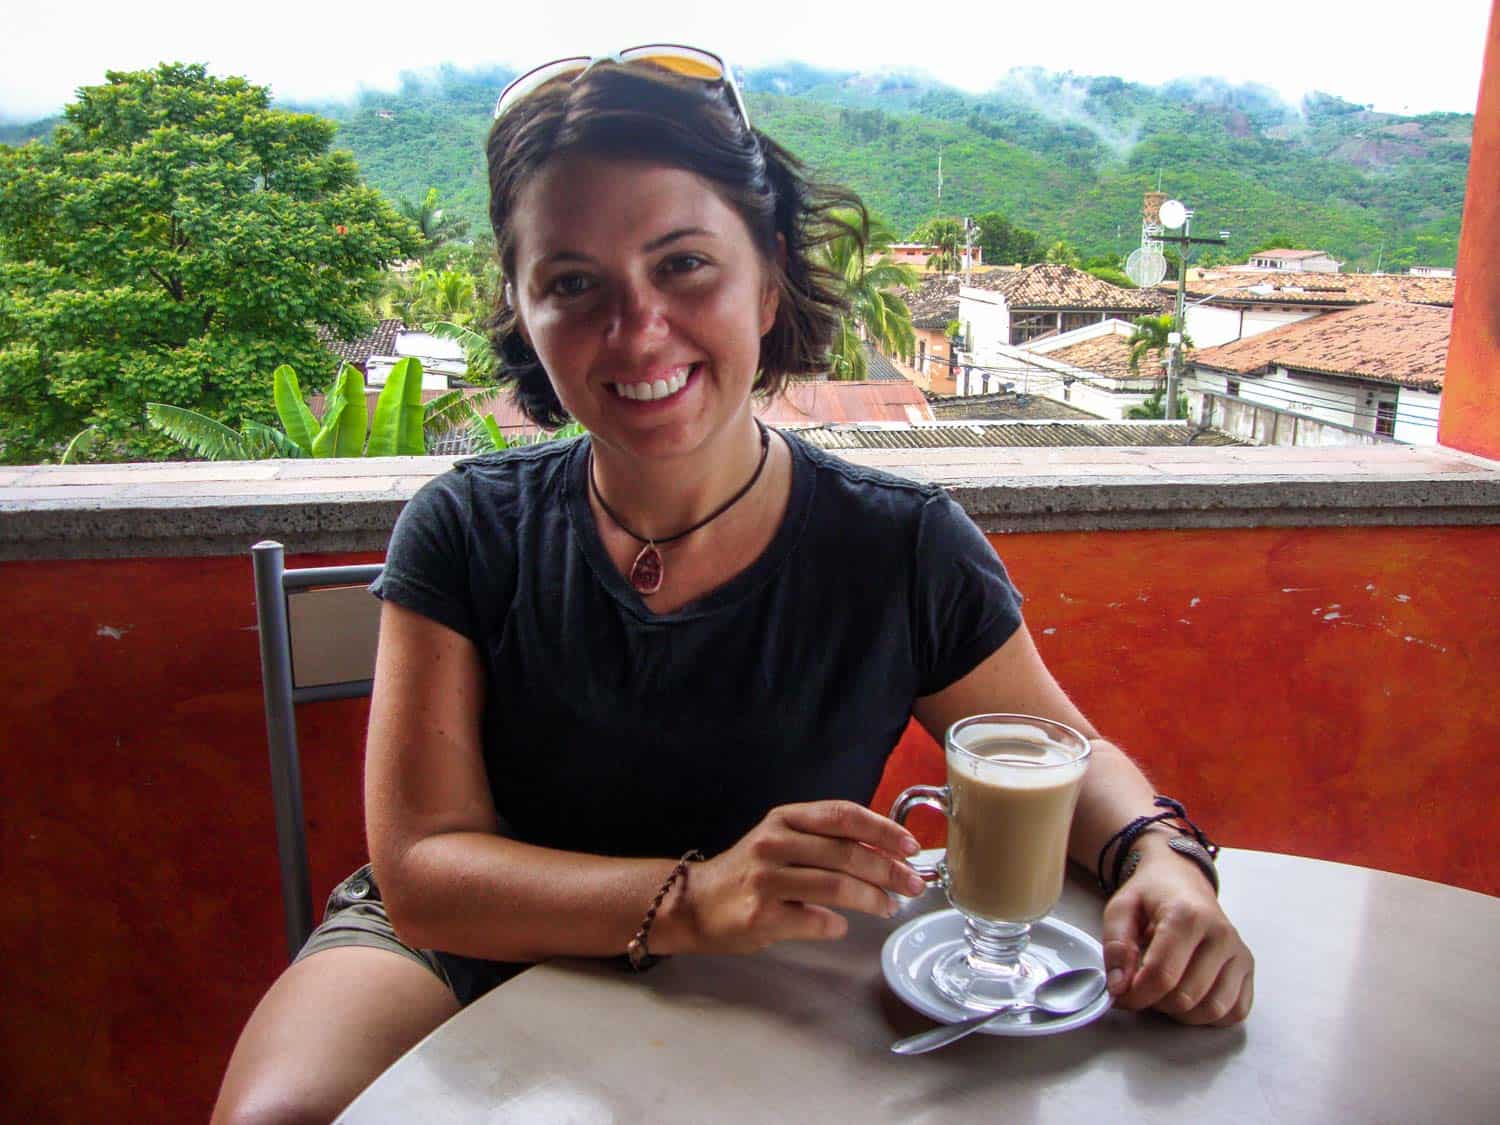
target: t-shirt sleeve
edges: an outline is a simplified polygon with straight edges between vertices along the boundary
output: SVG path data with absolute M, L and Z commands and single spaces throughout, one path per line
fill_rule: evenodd
M 915 565 L 914 629 L 920 697 L 931 694 L 956 683 L 1001 647 L 1021 625 L 1021 596 L 989 542 L 961 508 L 945 492 L 931 497 L 924 506 L 918 531 Z
M 469 587 L 468 544 L 469 508 L 465 475 L 450 471 L 426 483 L 402 509 L 391 535 L 382 572 L 369 589 L 376 596 L 427 617 L 477 642 L 477 630 Z

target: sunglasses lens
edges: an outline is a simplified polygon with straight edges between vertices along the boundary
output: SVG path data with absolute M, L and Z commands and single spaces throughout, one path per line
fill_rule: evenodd
M 639 59 L 630 59 L 631 62 L 648 62 L 664 69 L 680 75 L 710 81 L 721 80 L 724 76 L 722 68 L 711 65 L 701 60 L 667 56 L 653 56 Z
M 540 88 L 554 81 L 564 80 L 571 81 L 586 70 L 590 60 L 583 58 L 572 58 L 553 62 L 537 68 L 513 80 L 502 92 L 496 104 L 493 117 L 498 118 L 515 104 Z

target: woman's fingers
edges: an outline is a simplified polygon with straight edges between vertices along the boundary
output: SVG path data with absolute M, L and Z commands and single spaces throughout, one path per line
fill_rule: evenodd
M 786 826 L 796 831 L 814 835 L 854 841 L 893 855 L 905 857 L 915 854 L 921 848 L 911 833 L 888 818 L 853 802 L 839 800 L 784 806 L 772 812 L 770 817 L 779 817 Z
M 916 895 L 925 891 L 926 883 L 907 863 L 856 841 L 796 833 L 768 836 L 757 845 L 764 858 L 781 866 L 839 872 L 883 890 L 905 895 Z
M 1138 971 L 1121 1003 L 1127 1008 L 1144 1008 L 1156 1006 L 1180 984 L 1204 937 L 1203 926 L 1195 911 L 1170 905 L 1158 915 Z

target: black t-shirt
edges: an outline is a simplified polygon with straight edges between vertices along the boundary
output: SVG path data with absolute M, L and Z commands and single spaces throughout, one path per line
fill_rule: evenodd
M 776 805 L 834 797 L 868 803 L 911 714 L 913 700 L 958 681 L 1004 643 L 1020 624 L 1020 597 L 985 538 L 942 489 L 849 464 L 787 435 L 793 470 L 790 499 L 782 524 L 762 557 L 722 587 L 672 613 L 656 616 L 607 557 L 587 501 L 587 436 L 466 460 L 424 486 L 402 510 L 374 593 L 435 620 L 474 641 L 484 669 L 483 751 L 495 807 L 511 835 L 539 845 L 607 855 L 675 857 L 695 847 L 710 855 L 728 848 Z

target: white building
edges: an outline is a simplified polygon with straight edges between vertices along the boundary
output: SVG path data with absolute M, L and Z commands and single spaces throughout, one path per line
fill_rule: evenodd
M 1243 437 L 1274 444 L 1345 444 L 1387 440 L 1413 444 L 1435 444 L 1452 310 L 1411 303 L 1375 302 L 1290 324 L 1247 339 L 1197 351 L 1190 358 L 1186 386 L 1195 419 Z
M 1278 249 L 1263 250 L 1253 255 L 1247 263 L 1250 268 L 1290 272 L 1339 273 L 1341 264 L 1325 252 L 1316 250 Z

